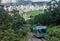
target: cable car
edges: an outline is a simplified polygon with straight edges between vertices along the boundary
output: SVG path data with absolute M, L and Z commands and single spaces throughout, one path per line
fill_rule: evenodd
M 44 37 L 46 35 L 46 31 L 47 27 L 45 26 L 36 26 L 36 27 L 32 29 L 32 32 L 34 36 L 39 37 Z

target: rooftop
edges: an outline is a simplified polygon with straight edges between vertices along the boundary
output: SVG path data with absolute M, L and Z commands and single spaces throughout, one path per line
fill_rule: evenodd
M 48 27 L 44 26 L 37 26 L 34 28 L 32 28 L 36 30 L 41 29 L 46 29 Z

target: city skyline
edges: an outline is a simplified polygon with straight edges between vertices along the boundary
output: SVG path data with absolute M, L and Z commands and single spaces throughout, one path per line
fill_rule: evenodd
M 2 0 L 1 2 L 3 3 L 10 3 L 11 1 L 12 3 L 16 3 L 17 1 L 21 1 L 21 0 Z M 24 0 L 25 1 L 39 2 L 39 1 L 42 2 L 42 1 L 50 1 L 50 0 Z M 23 1 L 23 0 L 22 0 Z
M 49 0 L 30 0 L 34 2 L 45 1 L 51 1 Z

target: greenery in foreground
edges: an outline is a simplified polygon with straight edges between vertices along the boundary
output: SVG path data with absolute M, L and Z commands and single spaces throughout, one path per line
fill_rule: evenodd
M 22 24 L 25 24 L 25 21 L 23 17 L 21 17 L 17 12 L 16 14 L 16 10 L 11 11 L 10 15 L 9 13 L 10 12 L 3 9 L 3 5 L 1 5 L 0 10 L 0 41 L 26 41 L 27 29 L 25 29 L 26 27 Z M 14 15 L 11 15 L 12 14 Z
M 49 41 L 60 41 L 60 26 L 48 26 L 47 33 L 45 38 Z
M 32 12 L 28 12 L 27 14 L 30 19 L 25 22 L 25 19 L 22 17 L 17 13 L 16 14 L 16 10 L 13 10 L 11 13 L 15 14 L 12 16 L 8 14 L 9 12 L 4 10 L 3 8 L 0 8 L 0 41 L 27 41 L 25 40 L 26 38 L 28 29 L 26 29 L 27 26 L 23 24 L 27 24 L 26 23 L 31 25 L 31 27 L 34 27 L 38 25 L 44 25 L 48 27 L 47 30 L 47 34 L 45 38 L 49 41 L 60 41 L 60 9 L 59 11 L 60 7 L 60 1 L 58 2 L 54 0 L 51 1 L 50 3 L 49 1 L 49 5 L 50 5 L 48 9 L 47 8 L 43 14 L 40 12 L 39 13 L 40 9 L 38 12 L 37 14 L 37 12 L 33 12 L 32 14 Z M 52 3 L 53 1 L 54 1 L 54 3 Z M 41 13 L 41 14 L 40 15 L 40 13 Z M 35 14 L 35 15 L 34 16 L 34 14 Z M 51 25 L 53 26 L 50 26 Z M 58 25 L 59 25 L 59 26 L 58 27 Z M 30 26 L 29 25 L 29 27 L 30 27 Z

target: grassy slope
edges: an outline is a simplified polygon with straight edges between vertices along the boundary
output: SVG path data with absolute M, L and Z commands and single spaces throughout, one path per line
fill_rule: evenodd
M 27 13 L 27 16 L 29 17 L 32 16 L 30 15 L 35 16 L 39 14 L 42 14 L 43 12 L 43 10 L 35 10 L 37 11 L 32 11 Z
M 24 14 L 24 17 L 27 21 L 30 17 L 31 16 L 36 16 L 36 15 L 44 13 L 44 11 L 42 10 L 38 10 L 34 11 L 31 11 L 26 13 L 26 17 Z

